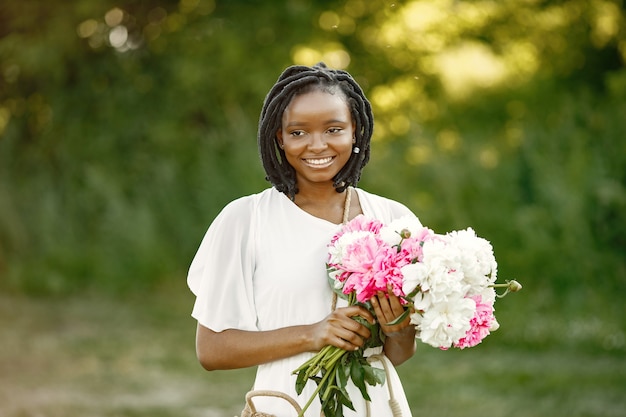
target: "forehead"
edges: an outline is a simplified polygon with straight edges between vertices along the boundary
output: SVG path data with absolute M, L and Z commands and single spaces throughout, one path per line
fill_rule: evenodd
M 287 118 L 304 117 L 308 115 L 317 116 L 325 114 L 340 114 L 344 117 L 350 118 L 350 111 L 346 97 L 339 89 L 337 92 L 330 92 L 323 90 L 313 90 L 294 96 L 286 108 L 283 114 L 283 121 Z

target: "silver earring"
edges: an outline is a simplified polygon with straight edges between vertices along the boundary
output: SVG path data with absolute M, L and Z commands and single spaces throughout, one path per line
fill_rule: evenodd
M 353 153 L 356 154 L 358 154 L 360 152 L 360 148 L 358 147 L 354 147 L 353 149 Z

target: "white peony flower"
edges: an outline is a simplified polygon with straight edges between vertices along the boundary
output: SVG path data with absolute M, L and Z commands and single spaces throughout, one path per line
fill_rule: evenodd
M 433 298 L 430 292 L 419 292 L 413 299 L 413 306 L 416 311 L 426 311 L 431 308 L 434 303 Z M 414 322 L 413 324 L 419 324 Z
M 402 289 L 404 294 L 409 294 L 413 292 L 418 286 L 422 286 L 425 280 L 428 276 L 428 267 L 423 263 L 416 263 L 412 264 L 406 265 L 401 268 L 401 272 L 403 276 L 403 285 Z
M 424 312 L 417 327 L 420 333 L 420 338 L 423 342 L 435 347 L 447 349 L 455 342 L 464 337 L 467 332 L 470 328 L 470 322 L 474 315 L 476 304 L 471 298 L 455 297 L 448 300 L 449 301 L 435 303 L 431 308 Z
M 495 282 L 497 278 L 497 265 L 490 242 L 477 236 L 472 228 L 467 228 L 469 229 L 450 232 L 446 235 L 452 245 L 458 250 L 461 255 L 459 260 L 464 276 L 464 281 L 472 287 L 489 285 Z
M 400 232 L 405 229 L 409 231 L 413 237 L 419 234 L 423 228 L 421 223 L 415 216 L 404 216 L 393 221 L 387 225 L 383 226 L 379 232 L 379 237 L 384 241 L 391 246 L 399 244 L 401 240 Z
M 421 263 L 426 267 L 427 275 L 423 280 L 421 287 L 423 291 L 429 291 L 435 302 L 447 300 L 447 294 L 454 294 L 466 292 L 467 284 L 463 283 L 462 279 L 463 277 L 459 260 L 460 256 L 459 252 L 456 247 L 450 245 L 445 238 L 429 240 L 423 244 L 423 259 Z

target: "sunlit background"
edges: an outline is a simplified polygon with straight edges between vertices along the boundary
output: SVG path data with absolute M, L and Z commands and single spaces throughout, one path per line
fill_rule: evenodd
M 252 379 L 249 372 L 205 373 L 195 364 L 190 295 L 185 286 L 185 272 L 209 223 L 227 201 L 268 187 L 257 154 L 256 127 L 263 98 L 286 65 L 320 63 L 349 71 L 365 89 L 376 115 L 372 157 L 359 186 L 405 203 L 438 233 L 470 226 L 493 243 L 501 280 L 516 278 L 525 290 L 496 304 L 501 329 L 471 352 L 434 352 L 421 347 L 416 358 L 400 368 L 415 416 L 624 416 L 626 376 L 626 309 L 621 295 L 626 291 L 626 8 L 622 0 L 490 0 L 340 1 L 180 0 L 61 1 L 5 0 L 0 11 L 0 416 L 231 416 L 237 413 Z

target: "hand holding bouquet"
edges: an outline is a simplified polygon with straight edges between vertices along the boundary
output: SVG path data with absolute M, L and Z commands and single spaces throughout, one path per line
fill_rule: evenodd
M 394 322 L 385 324 L 392 326 L 404 321 L 409 316 L 416 329 L 416 337 L 423 342 L 440 349 L 473 347 L 478 343 L 499 326 L 493 314 L 496 296 L 495 287 L 506 286 L 506 292 L 522 289 L 516 281 L 496 285 L 497 266 L 490 243 L 476 235 L 471 228 L 440 235 L 425 227 L 414 217 L 404 217 L 386 225 L 379 221 L 361 215 L 346 223 L 330 242 L 327 266 L 331 286 L 338 295 L 348 300 L 349 305 L 362 305 L 372 312 L 371 299 L 380 292 L 389 293 L 399 297 L 406 309 Z M 370 365 L 363 355 L 363 348 L 351 353 L 333 346 L 327 346 L 310 360 L 294 371 L 297 375 L 296 392 L 301 393 L 308 380 L 312 379 L 318 384 L 317 389 L 303 410 L 302 415 L 317 394 L 320 398 L 326 416 L 343 416 L 342 405 L 354 409 L 345 388 L 349 378 L 357 386 L 365 399 L 369 400 L 365 384 L 373 385 L 384 382 L 384 373 Z M 370 328 L 372 335 L 365 347 L 383 346 L 384 336 L 377 328 Z

